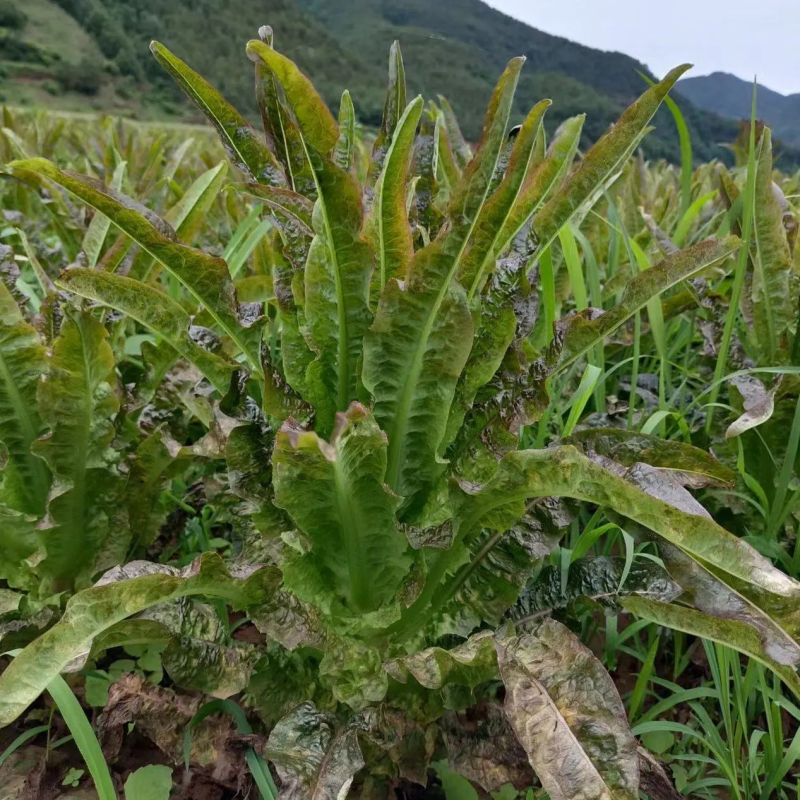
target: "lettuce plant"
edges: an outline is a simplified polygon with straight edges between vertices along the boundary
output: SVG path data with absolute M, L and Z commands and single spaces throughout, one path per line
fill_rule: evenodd
M 242 691 L 271 728 L 267 749 L 285 797 L 344 796 L 356 776 L 365 793 L 400 777 L 425 783 L 426 768 L 443 746 L 453 767 L 489 791 L 529 781 L 525 757 L 551 798 L 637 798 L 642 785 L 667 779 L 636 743 L 614 682 L 591 651 L 552 613 L 585 596 L 671 628 L 722 642 L 763 662 L 799 696 L 798 584 L 714 521 L 687 489 L 731 482 L 731 472 L 703 450 L 642 433 L 607 429 L 583 430 L 544 450 L 519 449 L 520 433 L 548 408 L 550 380 L 583 358 L 642 309 L 660 309 L 659 295 L 713 267 L 728 270 L 741 242 L 734 236 L 675 250 L 630 280 L 617 305 L 603 313 L 589 307 L 555 323 L 552 343 L 538 352 L 530 335 L 538 317 L 538 262 L 617 178 L 684 66 L 647 90 L 575 164 L 583 118 L 568 119 L 547 144 L 543 124 L 549 101 L 537 103 L 519 126 L 509 130 L 523 59 L 512 59 L 497 83 L 475 151 L 463 139 L 447 101 L 408 100 L 400 47 L 393 46 L 383 121 L 365 165 L 353 101 L 345 91 L 336 120 L 295 64 L 273 48 L 271 29 L 264 28 L 248 46 L 264 128 L 263 138 L 207 82 L 157 42 L 152 53 L 213 123 L 241 179 L 235 190 L 257 201 L 271 223 L 272 269 L 263 303 L 241 300 L 226 260 L 186 245 L 170 223 L 112 188 L 37 157 L 12 163 L 15 175 L 59 187 L 95 209 L 144 254 L 149 267 L 129 273 L 78 265 L 63 271 L 55 286 L 78 304 L 49 348 L 6 297 L 0 343 L 0 427 L 12 470 L 4 482 L 3 577 L 54 580 L 51 591 L 78 586 L 59 621 L 26 647 L 0 677 L 0 725 L 15 720 L 58 674 L 125 642 L 165 641 L 164 668 L 176 685 L 225 698 Z M 131 507 L 178 459 L 223 461 L 230 494 L 240 500 L 237 523 L 247 531 L 241 551 L 227 560 L 209 552 L 184 569 L 139 560 L 111 569 L 91 588 L 81 588 L 110 562 L 86 552 L 110 553 L 114 535 L 95 533 L 107 520 L 92 499 L 104 500 L 116 405 L 104 318 L 110 308 L 158 336 L 160 363 L 187 362 L 203 377 L 196 390 L 208 402 L 207 439 L 188 447 L 154 432 L 138 480 L 129 472 L 122 495 Z M 579 559 L 567 573 L 543 567 L 569 523 L 572 500 L 601 507 L 659 548 L 659 562 L 632 570 L 613 559 Z M 242 611 L 267 638 L 265 647 L 234 640 L 219 603 Z M 481 703 L 477 734 L 456 713 L 497 694 L 498 679 L 504 687 L 503 709 Z M 163 269 L 185 291 L 166 293 L 157 276 Z

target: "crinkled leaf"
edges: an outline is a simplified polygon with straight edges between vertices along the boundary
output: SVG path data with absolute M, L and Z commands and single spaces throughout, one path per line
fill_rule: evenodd
M 362 380 L 375 399 L 374 414 L 389 438 L 389 451 L 387 481 L 392 489 L 413 503 L 419 503 L 443 471 L 438 456 L 457 379 L 469 353 L 473 332 L 465 295 L 455 278 L 468 241 L 487 196 L 505 140 L 505 132 L 523 59 L 512 59 L 500 79 L 490 102 L 478 151 L 466 171 L 450 205 L 452 226 L 443 239 L 418 252 L 411 264 L 408 278 L 402 287 L 397 281 L 390 282 L 382 293 L 375 322 L 365 338 Z
M 339 800 L 346 796 L 354 776 L 365 764 L 354 728 L 340 728 L 334 715 L 319 712 L 312 703 L 304 703 L 298 706 L 277 723 L 270 734 L 265 755 L 276 767 L 281 784 L 279 800 Z
M 45 350 L 35 330 L 25 320 L 4 284 L 0 283 L 0 448 L 5 448 L 7 461 L 0 471 L 0 499 L 6 505 L 25 513 L 42 514 L 50 482 L 46 465 L 31 453 L 31 446 L 41 433 L 43 426 L 36 403 L 37 385 L 46 368 Z
M 162 655 L 163 667 L 175 684 L 183 688 L 204 693 L 222 699 L 232 696 L 245 688 L 254 669 L 261 656 L 253 646 L 231 640 L 216 610 L 209 606 L 184 597 L 172 603 L 159 606 L 147 612 L 147 616 L 165 627 L 171 634 L 170 640 Z
M 111 626 L 156 604 L 191 595 L 204 595 L 223 598 L 238 609 L 264 602 L 281 580 L 278 570 L 268 567 L 245 571 L 240 578 L 231 574 L 217 554 L 206 553 L 182 571 L 168 566 L 142 562 L 136 562 L 110 570 L 96 585 L 75 595 L 69 600 L 61 620 L 21 652 L 0 676 L 0 726 L 7 725 L 19 716 L 44 690 L 50 681 L 74 661 L 89 653 L 94 638 Z
M 37 518 L 0 505 L 0 551 L 3 555 L 0 559 L 0 578 L 6 580 L 10 586 L 23 589 L 33 590 L 39 585 L 39 580 L 35 573 L 33 565 L 38 559 L 38 553 L 40 545 L 36 527 Z
M 706 517 L 680 510 L 669 503 L 651 496 L 624 478 L 588 459 L 570 445 L 546 450 L 515 451 L 505 456 L 491 481 L 474 493 L 465 495 L 458 513 L 459 539 L 482 527 L 502 528 L 522 516 L 525 500 L 536 497 L 552 496 L 569 497 L 609 508 L 653 531 L 691 556 L 770 593 L 790 599 L 800 597 L 800 584 L 782 573 L 751 547 Z
M 394 517 L 397 500 L 385 486 L 387 447 L 385 437 L 368 411 L 354 403 L 346 415 L 337 415 L 337 426 L 330 445 L 313 433 L 285 426 L 278 435 L 273 461 L 276 504 L 287 511 L 302 531 L 311 538 L 312 551 L 302 559 L 312 562 L 353 612 L 374 611 L 394 596 L 409 566 L 406 539 L 397 528 Z
M 405 684 L 410 674 L 424 687 L 430 689 L 440 689 L 445 686 L 457 684 L 472 688 L 497 676 L 497 662 L 492 631 L 481 631 L 462 644 L 449 650 L 439 647 L 432 647 L 410 656 L 393 659 L 384 663 L 383 669 L 396 680 Z
M 347 704 L 355 711 L 360 711 L 370 705 L 380 701 L 386 696 L 389 680 L 382 668 L 381 655 L 377 649 L 356 639 L 346 637 L 332 636 L 327 638 L 325 645 L 325 655 L 319 667 L 320 678 L 324 683 L 328 684 L 333 695 L 339 702 Z
M 545 619 L 529 633 L 497 642 L 499 669 L 506 688 L 505 712 L 538 777 L 553 800 L 638 800 L 639 768 L 636 741 L 629 728 L 622 701 L 610 676 L 591 652 L 564 626 L 552 619 Z
M 105 328 L 84 310 L 65 320 L 49 356 L 46 376 L 37 389 L 40 414 L 51 430 L 33 445 L 32 450 L 46 462 L 54 478 L 48 499 L 47 514 L 40 534 L 47 555 L 39 568 L 55 592 L 71 588 L 75 582 L 85 583 L 97 568 L 96 560 L 111 535 L 120 535 L 115 520 L 115 497 L 121 483 L 115 465 L 118 455 L 110 446 L 114 433 L 112 419 L 119 408 L 114 358 Z M 123 534 L 125 541 L 120 543 L 123 557 L 128 537 Z
M 484 704 L 462 715 L 448 712 L 440 723 L 447 751 L 448 763 L 454 771 L 480 786 L 487 792 L 498 792 L 509 783 L 521 792 L 532 786 L 533 777 L 526 754 L 513 732 L 505 715 L 499 706 L 494 704 Z
M 320 430 L 329 430 L 332 423 L 333 412 L 346 410 L 351 401 L 355 399 L 363 337 L 372 320 L 368 304 L 373 253 L 362 237 L 363 215 L 360 189 L 354 177 L 312 151 L 307 150 L 317 185 L 318 198 L 314 211 L 314 239 L 311 245 L 305 272 L 304 307 L 306 322 L 319 354 L 317 360 L 310 365 L 306 381 L 315 398 Z
M 508 615 L 511 620 L 518 621 L 543 616 L 556 609 L 564 609 L 583 597 L 589 598 L 604 605 L 615 606 L 619 600 L 634 593 L 666 602 L 672 601 L 681 594 L 682 589 L 661 566 L 649 560 L 639 559 L 634 561 L 625 577 L 625 559 L 621 557 L 581 558 L 571 563 L 565 577 L 558 565 L 547 565 L 525 589 Z
M 275 157 L 241 115 L 205 80 L 158 42 L 152 42 L 150 48 L 155 58 L 189 97 L 193 100 L 215 128 L 231 160 L 235 166 L 250 176 L 255 182 L 277 186 L 286 186 L 286 179 Z
M 574 445 L 587 455 L 596 454 L 627 466 L 642 462 L 662 470 L 676 472 L 681 482 L 698 488 L 711 482 L 724 485 L 732 485 L 736 474 L 706 451 L 679 441 L 665 439 L 631 430 L 608 428 L 587 428 L 564 439 L 562 443 Z
M 336 144 L 339 134 L 338 125 L 325 104 L 309 80 L 292 61 L 277 52 L 265 42 L 253 40 L 248 43 L 246 48 L 248 57 L 256 63 L 260 60 L 269 68 L 281 85 L 306 143 L 320 155 L 327 156 Z
M 61 272 L 56 284 L 63 289 L 121 311 L 142 324 L 161 337 L 179 354 L 193 364 L 221 393 L 228 390 L 235 366 L 194 342 L 190 335 L 191 317 L 180 304 L 156 288 L 133 279 L 96 270 L 76 267 Z
M 154 214 L 125 196 L 117 194 L 98 182 L 76 173 L 61 171 L 50 162 L 39 158 L 21 162 L 14 162 L 12 166 L 42 174 L 65 188 L 77 197 L 103 213 L 147 253 L 158 261 L 181 282 L 198 301 L 204 305 L 216 322 L 247 356 L 254 370 L 260 371 L 260 350 L 261 328 L 257 323 L 248 329 L 240 323 L 234 287 L 225 261 L 177 242 L 175 233 L 170 226 Z

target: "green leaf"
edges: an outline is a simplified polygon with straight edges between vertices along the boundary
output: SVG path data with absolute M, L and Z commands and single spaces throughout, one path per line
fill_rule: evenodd
M 677 599 L 683 588 L 673 581 L 661 566 L 649 560 L 635 560 L 626 576 L 626 560 L 622 557 L 579 558 L 571 563 L 565 576 L 560 565 L 547 565 L 521 594 L 518 601 L 509 613 L 509 618 L 517 622 L 543 616 L 556 609 L 566 609 L 575 602 L 585 597 L 604 605 L 615 607 L 621 599 L 635 593 L 642 596 L 667 602 Z
M 101 213 L 96 212 L 89 225 L 83 240 L 82 249 L 86 256 L 88 267 L 93 268 L 97 265 L 102 248 L 111 224 L 110 220 Z M 120 161 L 114 171 L 111 183 L 111 188 L 120 192 L 128 162 Z
M 262 603 L 280 583 L 280 573 L 273 567 L 263 567 L 240 579 L 233 577 L 217 554 L 206 553 L 182 571 L 171 567 L 144 562 L 136 562 L 111 570 L 94 586 L 75 595 L 69 600 L 61 620 L 22 651 L 0 676 L 0 726 L 7 725 L 19 716 L 38 696 L 53 678 L 90 651 L 93 639 L 111 626 L 154 605 L 190 595 L 202 595 L 223 598 L 238 609 Z
M 383 165 L 375 186 L 371 209 L 367 222 L 367 235 L 377 256 L 376 281 L 376 294 L 382 291 L 388 281 L 394 278 L 403 280 L 413 255 L 413 240 L 407 212 L 406 199 L 410 162 L 417 126 L 421 117 L 424 101 L 419 95 L 405 109 L 396 124 L 389 144 L 382 159 Z
M 158 62 L 170 75 L 187 95 L 200 109 L 217 131 L 230 159 L 236 167 L 249 175 L 253 181 L 267 185 L 286 186 L 286 179 L 275 157 L 245 120 L 222 96 L 218 91 L 159 42 L 153 41 L 150 46 L 151 51 Z
M 698 488 L 710 482 L 732 486 L 736 477 L 734 471 L 720 462 L 705 450 L 674 440 L 668 440 L 631 430 L 606 428 L 587 428 L 562 440 L 564 444 L 572 444 L 585 453 L 597 454 L 629 467 L 638 462 L 643 462 L 661 470 L 675 472 L 682 482 Z
M 592 147 L 566 182 L 534 217 L 533 229 L 542 249 L 554 241 L 560 230 L 568 222 L 578 209 L 616 173 L 630 154 L 631 148 L 642 135 L 667 94 L 681 76 L 690 68 L 688 64 L 674 69 L 660 82 L 648 90 L 630 106 L 608 132 Z
M 623 600 L 623 607 L 631 613 L 660 625 L 725 645 L 753 658 L 767 667 L 779 676 L 796 697 L 800 699 L 800 679 L 795 668 L 777 663 L 764 652 L 759 632 L 752 626 L 739 620 L 723 619 L 694 609 L 635 596 Z
M 710 239 L 666 257 L 656 265 L 638 274 L 627 284 L 619 302 L 604 313 L 592 308 L 574 314 L 556 323 L 556 336 L 547 357 L 547 361 L 554 370 L 561 371 L 599 344 L 632 316 L 646 306 L 650 300 L 681 282 L 694 276 L 716 262 L 728 257 L 737 251 L 742 243 L 737 237 L 728 237 L 722 240 Z
M 282 96 L 283 91 L 279 81 L 266 62 L 259 58 L 255 63 L 255 89 L 267 142 L 283 165 L 289 184 L 289 188 L 312 199 L 316 193 L 313 175 L 302 142 L 300 130 Z M 267 47 L 272 47 L 272 30 L 268 25 L 258 31 Z
M 536 142 L 542 128 L 544 115 L 552 102 L 544 99 L 533 107 L 516 136 L 502 180 L 497 188 L 481 209 L 467 250 L 461 263 L 459 278 L 467 290 L 469 300 L 480 290 L 500 251 L 509 243 L 501 239 L 513 208 L 517 204 L 530 173 L 535 172 Z
M 276 767 L 281 784 L 280 800 L 338 800 L 346 796 L 354 776 L 364 765 L 355 728 L 341 728 L 335 716 L 317 711 L 313 703 L 307 702 L 298 706 L 277 723 L 269 735 L 265 756 Z
M 172 636 L 162 655 L 163 667 L 175 684 L 182 688 L 207 694 L 220 699 L 225 699 L 245 689 L 261 654 L 251 645 L 231 640 L 216 609 L 188 598 L 183 598 L 172 603 L 162 605 L 146 613 L 148 618 L 160 623 Z
M 373 319 L 368 306 L 369 286 L 372 269 L 372 252 L 362 237 L 363 215 L 360 188 L 355 178 L 309 149 L 308 154 L 317 184 L 318 198 L 314 211 L 314 225 L 315 237 L 311 245 L 305 272 L 304 309 L 309 331 L 319 352 L 318 359 L 309 366 L 307 383 L 319 387 L 316 403 L 320 430 L 329 430 L 332 423 L 333 411 L 344 411 L 355 398 L 363 336 Z
M 192 363 L 222 394 L 228 390 L 235 366 L 196 344 L 190 337 L 191 318 L 181 305 L 156 288 L 133 279 L 100 271 L 76 267 L 63 271 L 57 280 L 59 288 L 98 302 L 122 312 L 139 322 L 160 337 L 182 356 Z
M 766 359 L 773 359 L 776 351 L 784 342 L 788 328 L 794 317 L 794 307 L 789 282 L 792 271 L 792 258 L 783 223 L 783 210 L 773 186 L 772 134 L 770 128 L 765 126 L 758 149 L 758 159 L 755 188 L 753 220 L 755 251 L 752 291 L 753 316 L 756 340 Z
M 518 192 L 517 198 L 498 235 L 493 257 L 495 258 L 505 250 L 538 210 L 551 192 L 559 187 L 569 171 L 578 148 L 586 115 L 578 115 L 564 121 L 557 130 L 548 148 L 544 158 L 525 174 L 524 181 Z
M 383 668 L 388 674 L 401 683 L 406 683 L 409 675 L 414 677 L 421 686 L 430 689 L 439 689 L 449 685 L 460 685 L 472 688 L 497 677 L 497 661 L 493 631 L 486 630 L 475 634 L 462 644 L 449 650 L 439 647 L 432 647 L 412 655 L 393 659 L 384 663 Z
M 395 139 L 395 130 L 400 124 L 401 117 L 407 112 L 407 92 L 404 65 L 399 42 L 395 40 L 390 47 L 389 60 L 389 82 L 383 109 L 381 124 L 373 145 L 371 162 L 369 166 L 368 179 L 369 183 L 375 183 L 380 173 L 384 171 L 384 165 L 389 153 L 389 150 Z
M 148 765 L 137 769 L 129 775 L 124 785 L 125 800 L 168 800 L 172 786 L 172 768 L 162 765 Z
M 257 63 L 261 61 L 269 68 L 281 85 L 299 126 L 305 143 L 322 156 L 327 156 L 335 146 L 339 136 L 338 126 L 329 110 L 309 80 L 291 60 L 278 53 L 265 42 L 253 40 L 247 44 L 246 52 L 251 61 Z
M 345 90 L 341 97 L 338 122 L 339 130 L 339 136 L 333 154 L 333 161 L 341 169 L 351 172 L 354 168 L 358 142 L 356 132 L 356 113 L 349 90 Z
M 375 321 L 364 341 L 364 362 L 362 381 L 375 400 L 374 415 L 389 438 L 387 482 L 392 489 L 413 504 L 418 504 L 443 471 L 437 455 L 443 439 L 457 379 L 467 359 L 474 331 L 464 291 L 455 279 L 468 242 L 486 198 L 501 154 L 515 89 L 524 59 L 513 59 L 501 77 L 490 102 L 478 151 L 467 169 L 451 203 L 452 226 L 444 238 L 416 253 L 403 286 L 391 280 L 381 295 Z
M 445 123 L 444 127 L 450 147 L 458 163 L 459 169 L 464 169 L 468 165 L 472 158 L 472 152 L 462 133 L 455 114 L 450 104 L 446 98 L 438 94 L 438 99 Z
M 187 244 L 191 245 L 205 222 L 207 214 L 220 192 L 228 176 L 228 170 L 225 162 L 221 162 L 200 175 L 189 187 L 178 202 L 165 214 L 164 218 L 175 230 L 179 238 Z
M 429 105 L 422 114 L 419 128 L 414 147 L 414 165 L 413 174 L 418 176 L 415 184 L 413 212 L 419 233 L 421 229 L 429 239 L 436 237 L 442 222 L 442 215 L 436 203 L 440 190 L 437 175 L 439 164 L 439 142 L 441 123 L 437 110 Z
M 5 285 L 0 282 L 0 448 L 6 449 L 8 462 L 0 470 L 0 501 L 18 511 L 38 515 L 43 512 L 50 481 L 46 465 L 31 453 L 31 446 L 42 432 L 43 426 L 36 403 L 37 386 L 46 368 L 45 350 L 35 329 L 26 322 Z
M 358 404 L 353 404 L 346 415 L 339 415 L 331 444 L 321 440 L 315 433 L 284 426 L 278 436 L 274 456 L 275 504 L 286 510 L 302 531 L 310 537 L 313 550 L 302 559 L 313 563 L 352 611 L 361 613 L 375 610 L 394 596 L 410 565 L 405 537 L 396 527 L 394 513 L 398 500 L 384 487 L 387 449 L 385 438 L 368 411 Z M 287 583 L 292 587 L 291 577 L 287 574 Z
M 38 588 L 39 580 L 34 571 L 34 565 L 40 546 L 36 526 L 37 518 L 11 509 L 0 504 L 0 551 L 4 555 L 0 561 L 0 578 L 6 580 L 10 586 L 33 591 Z
M 478 794 L 468 779 L 451 769 L 446 761 L 435 762 L 431 765 L 436 771 L 442 785 L 446 800 L 478 800 Z
M 250 328 L 243 327 L 239 320 L 234 287 L 225 261 L 196 249 L 177 243 L 174 231 L 160 218 L 128 198 L 118 195 L 99 183 L 76 173 L 62 171 L 44 159 L 32 159 L 25 162 L 13 162 L 10 166 L 42 174 L 65 188 L 77 197 L 103 213 L 146 252 L 158 261 L 186 287 L 198 302 L 202 303 L 227 335 L 231 337 L 245 355 L 256 373 L 260 373 L 260 327 L 257 323 Z
M 589 800 L 638 800 L 639 768 L 636 740 L 630 730 L 622 701 L 610 676 L 591 652 L 564 626 L 552 619 L 545 619 L 526 634 L 497 642 L 499 670 L 506 689 L 505 712 L 536 773 L 552 800 L 568 800 L 579 797 Z
M 480 527 L 497 528 L 520 517 L 526 499 L 549 496 L 569 497 L 609 508 L 653 531 L 691 556 L 768 592 L 788 598 L 800 597 L 800 584 L 773 567 L 770 562 L 745 543 L 706 517 L 681 511 L 668 503 L 650 496 L 627 480 L 594 463 L 569 445 L 545 450 L 529 450 L 510 453 L 501 461 L 496 476 L 475 494 L 465 496 L 459 514 L 459 537 L 463 538 Z
M 65 319 L 48 359 L 48 370 L 38 389 L 38 409 L 51 431 L 32 445 L 32 451 L 46 462 L 54 479 L 48 499 L 48 515 L 40 533 L 47 556 L 38 569 L 47 577 L 52 591 L 62 591 L 78 583 L 85 583 L 97 568 L 96 560 L 112 534 L 119 535 L 118 526 L 115 520 L 115 495 L 121 486 L 115 465 L 119 455 L 109 447 L 115 434 L 112 419 L 119 409 L 114 358 L 105 328 L 86 310 Z M 128 544 L 121 542 L 123 551 Z

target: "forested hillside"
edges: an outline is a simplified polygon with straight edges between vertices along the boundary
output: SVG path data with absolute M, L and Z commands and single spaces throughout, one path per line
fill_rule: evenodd
M 392 39 L 402 42 L 410 90 L 427 96 L 446 95 L 463 121 L 466 136 L 475 139 L 480 131 L 481 108 L 490 94 L 493 78 L 512 56 L 523 54 L 529 59 L 521 79 L 515 110 L 520 119 L 536 100 L 549 96 L 555 100 L 547 125 L 552 130 L 565 118 L 585 111 L 584 145 L 598 137 L 642 89 L 647 67 L 624 54 L 598 51 L 531 28 L 475 0 L 452 0 L 440 4 L 411 0 L 136 0 L 0 0 L 0 26 L 7 28 L 0 49 L 6 72 L 3 91 L 5 101 L 92 108 L 148 116 L 192 118 L 193 110 L 182 99 L 150 55 L 147 44 L 157 37 L 211 80 L 246 113 L 255 113 L 251 69 L 242 47 L 263 23 L 273 26 L 276 44 L 306 71 L 334 109 L 344 88 L 350 89 L 361 122 L 375 126 L 380 120 L 386 57 Z M 680 104 L 692 134 L 696 160 L 731 157 L 724 145 L 736 138 L 737 122 L 702 110 L 685 100 Z M 656 130 L 644 146 L 649 156 L 679 159 L 678 140 L 669 113 L 663 109 L 655 119 Z M 69 20 L 55 27 L 45 7 Z M 42 27 L 50 27 L 55 35 L 42 38 Z M 794 163 L 794 153 L 784 153 L 784 158 Z M 69 37 L 57 34 L 69 27 Z

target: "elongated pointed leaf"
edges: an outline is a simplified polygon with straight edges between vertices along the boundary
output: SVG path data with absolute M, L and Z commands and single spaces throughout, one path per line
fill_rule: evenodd
M 136 320 L 166 341 L 171 347 L 195 366 L 222 394 L 228 390 L 231 378 L 236 368 L 218 356 L 202 348 L 192 340 L 189 333 L 191 318 L 181 305 L 153 287 L 125 277 L 85 268 L 72 268 L 63 272 L 57 281 L 58 287 L 78 295 L 101 303 L 124 313 Z
M 288 181 L 289 188 L 312 199 L 316 193 L 313 177 L 301 138 L 300 130 L 283 98 L 283 90 L 278 79 L 266 63 L 260 58 L 255 61 L 255 80 L 256 98 L 260 108 L 263 125 L 268 144 L 273 149 L 285 170 Z M 272 47 L 272 29 L 266 26 L 270 35 L 264 40 L 265 46 Z
M 501 461 L 496 476 L 474 495 L 467 495 L 459 512 L 459 539 L 481 527 L 499 527 L 523 515 L 525 499 L 546 496 L 570 497 L 610 508 L 656 533 L 688 554 L 722 571 L 773 594 L 789 599 L 800 598 L 800 584 L 781 572 L 746 543 L 729 533 L 707 517 L 687 513 L 642 491 L 625 479 L 594 463 L 570 446 L 548 449 L 511 452 Z
M 404 66 L 399 41 L 394 41 L 390 47 L 389 60 L 389 82 L 383 109 L 383 114 L 380 128 L 373 144 L 372 157 L 368 172 L 369 183 L 374 183 L 383 170 L 390 146 L 393 142 L 395 131 L 407 107 L 407 92 Z
M 264 602 L 280 583 L 280 573 L 273 567 L 263 567 L 240 578 L 230 573 L 218 555 L 207 553 L 183 570 L 142 561 L 111 569 L 96 585 L 77 594 L 70 599 L 60 621 L 22 651 L 0 676 L 0 726 L 7 725 L 19 716 L 45 689 L 48 683 L 78 659 L 88 655 L 94 638 L 113 625 L 156 604 L 191 595 L 203 595 L 223 598 L 238 609 Z
M 394 127 L 391 142 L 383 156 L 383 165 L 375 187 L 372 205 L 367 223 L 367 234 L 377 258 L 375 276 L 377 293 L 381 292 L 388 281 L 394 278 L 403 280 L 413 255 L 413 242 L 406 204 L 408 176 L 416 129 L 420 119 L 424 103 L 423 98 L 419 96 L 408 105 Z
M 441 122 L 437 109 L 428 106 L 422 115 L 419 130 L 414 147 L 414 174 L 418 176 L 414 194 L 414 214 L 418 232 L 429 238 L 434 238 L 438 232 L 442 221 L 442 215 L 436 204 L 440 189 L 437 176 L 439 157 L 439 142 Z
M 497 642 L 499 669 L 506 688 L 505 712 L 537 775 L 553 800 L 571 800 L 579 797 L 588 800 L 638 800 L 639 766 L 636 741 L 630 730 L 622 701 L 610 676 L 591 652 L 564 626 L 552 619 L 545 619 L 529 633 Z
M 42 432 L 43 426 L 36 404 L 37 385 L 46 368 L 45 350 L 36 331 L 25 321 L 4 284 L 0 282 L 0 442 L 6 451 L 8 460 L 0 474 L 0 501 L 18 511 L 37 515 L 43 512 L 50 481 L 46 465 L 31 453 L 31 446 Z
M 296 523 L 312 539 L 312 551 L 306 558 L 312 561 L 354 612 L 373 611 L 393 597 L 410 564 L 405 536 L 397 529 L 394 519 L 397 500 L 384 486 L 386 466 L 386 441 L 375 421 L 361 405 L 353 404 L 346 415 L 339 415 L 332 442 L 328 444 L 312 433 L 284 427 L 278 436 L 274 457 L 274 480 L 277 505 L 286 510 Z
M 227 178 L 227 166 L 225 162 L 221 162 L 197 178 L 187 190 L 180 200 L 165 214 L 164 218 L 175 230 L 179 238 L 190 246 L 204 224 L 206 216 L 221 190 Z
M 314 237 L 309 254 L 305 272 L 304 312 L 310 333 L 319 352 L 318 359 L 310 366 L 307 383 L 315 386 L 320 429 L 329 431 L 334 411 L 344 411 L 355 398 L 363 336 L 373 319 L 368 306 L 369 286 L 372 268 L 372 252 L 362 237 L 363 215 L 360 192 L 356 179 L 310 149 L 308 153 L 317 185 L 318 197 L 314 212 Z
M 595 309 L 589 309 L 566 318 L 556 325 L 556 337 L 548 355 L 548 361 L 555 370 L 563 370 L 610 335 L 635 313 L 645 307 L 650 300 L 684 280 L 692 277 L 716 262 L 728 257 L 737 251 L 741 245 L 741 240 L 733 236 L 720 240 L 711 239 L 666 257 L 659 263 L 637 275 L 627 285 L 619 302 L 606 312 L 599 312 Z
M 794 313 L 789 283 L 792 266 L 791 253 L 783 225 L 783 211 L 773 188 L 772 136 L 770 128 L 765 127 L 760 140 L 755 188 L 753 221 L 755 248 L 754 270 L 752 286 L 753 319 L 755 324 L 756 342 L 767 358 L 773 358 L 776 350 L 780 347 Z
M 204 305 L 225 333 L 230 336 L 245 354 L 254 370 L 260 372 L 260 328 L 257 324 L 248 329 L 240 325 L 234 287 L 224 260 L 178 243 L 173 230 L 164 221 L 126 197 L 117 195 L 104 186 L 82 175 L 62 171 L 44 159 L 32 159 L 26 162 L 14 162 L 14 166 L 44 175 L 107 216 L 118 227 L 183 283 L 196 299 Z
M 563 440 L 563 444 L 573 444 L 585 453 L 593 453 L 610 459 L 626 466 L 631 466 L 637 462 L 643 462 L 659 469 L 676 473 L 684 484 L 699 487 L 710 482 L 732 486 L 736 474 L 706 451 L 679 441 L 668 440 L 631 430 L 606 428 L 589 428 L 575 433 Z
M 286 180 L 282 170 L 275 157 L 245 120 L 222 96 L 218 91 L 159 42 L 151 42 L 150 49 L 157 61 L 170 75 L 193 102 L 197 105 L 217 131 L 230 158 L 235 166 L 249 175 L 253 181 L 273 186 L 286 186 Z
M 542 248 L 550 244 L 581 205 L 603 186 L 605 181 L 615 173 L 629 155 L 632 147 L 643 133 L 669 91 L 688 68 L 688 64 L 674 69 L 660 82 L 648 90 L 632 105 L 603 137 L 590 149 L 574 173 L 536 215 L 533 221 L 533 228 Z
M 437 460 L 457 379 L 469 353 L 473 332 L 465 294 L 455 278 L 468 241 L 484 203 L 501 153 L 515 90 L 523 60 L 513 59 L 500 79 L 491 100 L 477 154 L 468 167 L 451 202 L 452 227 L 443 239 L 416 253 L 404 287 L 392 280 L 382 293 L 374 325 L 365 338 L 362 380 L 375 399 L 374 414 L 389 438 L 387 482 L 394 491 L 409 499 L 432 487 L 442 470 Z
M 472 152 L 462 133 L 455 114 L 448 100 L 439 94 L 438 99 L 444 118 L 446 134 L 451 148 L 460 168 L 463 169 L 468 165 L 472 158 Z
M 509 245 L 537 211 L 551 192 L 559 187 L 570 169 L 581 138 L 585 115 L 579 115 L 568 119 L 559 126 L 548 148 L 545 156 L 536 166 L 525 175 L 525 180 L 519 191 L 518 196 L 496 239 L 497 245 L 492 257 L 496 258 Z
M 355 728 L 341 728 L 334 714 L 319 713 L 313 703 L 307 702 L 296 707 L 277 723 L 271 732 L 267 743 L 266 756 L 276 767 L 281 783 L 280 800 L 340 800 L 346 797 L 354 776 L 365 764 L 359 745 Z
M 339 135 L 333 153 L 333 161 L 339 167 L 348 172 L 354 170 L 356 153 L 358 145 L 356 134 L 356 113 L 349 90 L 345 90 L 341 97 L 338 121 Z
M 94 268 L 97 264 L 111 223 L 109 219 L 100 212 L 96 212 L 90 223 L 83 240 L 82 248 L 86 256 L 88 266 Z M 127 162 L 121 161 L 115 169 L 110 186 L 116 191 L 120 191 L 127 166 Z
M 682 606 L 671 604 L 636 596 L 623 600 L 623 607 L 631 613 L 660 625 L 723 644 L 755 659 L 766 666 L 779 676 L 799 700 L 800 698 L 800 679 L 795 668 L 779 664 L 764 653 L 759 631 L 742 621 L 721 618 Z
M 319 154 L 327 156 L 334 147 L 339 136 L 338 126 L 329 110 L 309 80 L 291 60 L 278 53 L 265 42 L 253 40 L 247 44 L 247 55 L 254 62 L 263 61 L 281 84 L 301 131 L 305 142 Z
M 515 138 L 512 151 L 501 183 L 482 208 L 471 237 L 468 249 L 461 263 L 459 278 L 467 290 L 470 300 L 484 283 L 486 274 L 493 268 L 495 259 L 502 243 L 500 239 L 513 207 L 517 203 L 529 173 L 535 171 L 536 141 L 541 131 L 545 112 L 552 103 L 548 100 L 543 100 L 532 108 Z
M 72 587 L 76 581 L 84 584 L 96 569 L 95 560 L 111 535 L 119 535 L 113 519 L 115 495 L 120 483 L 114 464 L 118 455 L 109 447 L 115 431 L 111 420 L 119 408 L 113 352 L 107 342 L 108 333 L 88 312 L 81 312 L 63 323 L 48 360 L 47 378 L 38 385 L 38 404 L 42 418 L 50 427 L 49 433 L 34 443 L 32 450 L 46 462 L 55 478 L 48 499 L 48 513 L 42 532 L 42 539 L 47 556 L 38 569 L 48 579 L 51 590 L 61 591 Z

